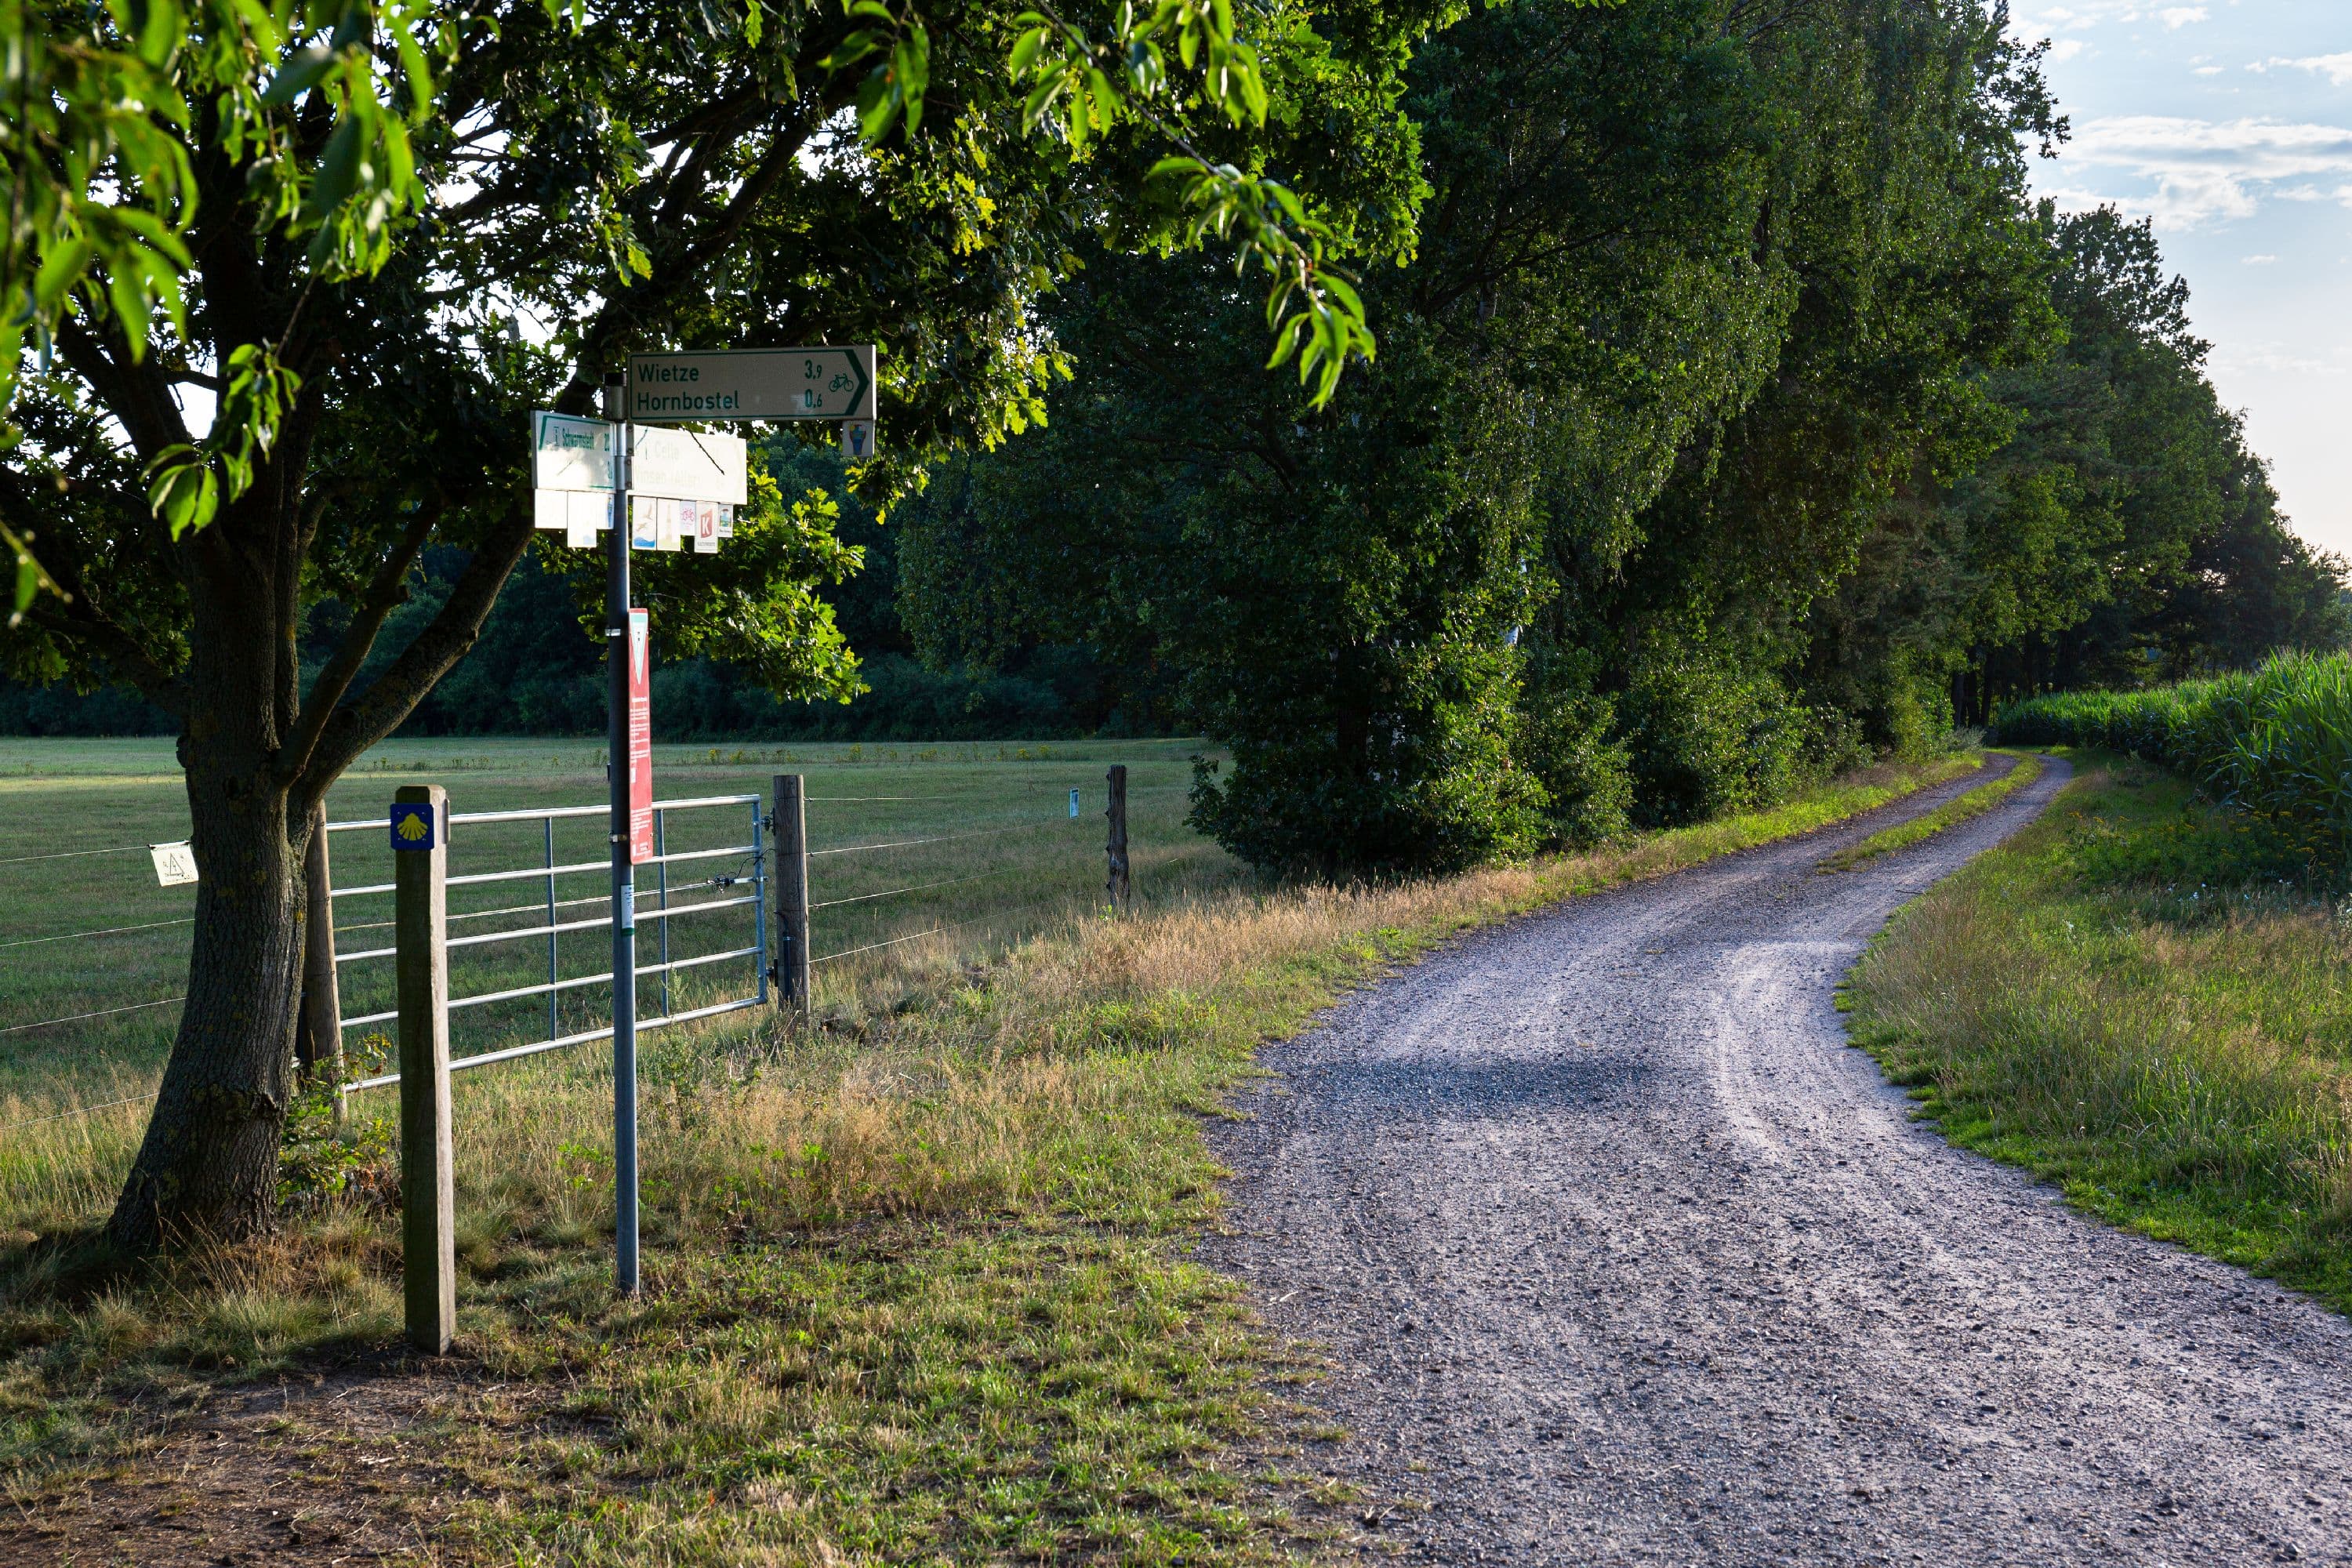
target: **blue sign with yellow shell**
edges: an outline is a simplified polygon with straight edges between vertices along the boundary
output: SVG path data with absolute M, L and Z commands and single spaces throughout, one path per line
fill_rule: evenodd
M 430 803 L 394 804 L 391 808 L 390 824 L 391 847 L 395 850 L 409 851 L 429 850 L 436 847 L 436 813 Z

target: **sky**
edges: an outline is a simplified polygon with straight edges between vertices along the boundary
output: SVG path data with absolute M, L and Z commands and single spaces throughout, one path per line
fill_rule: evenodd
M 2244 414 L 2251 447 L 2270 460 L 2284 510 L 2305 540 L 2352 555 L 2352 0 L 2013 0 L 2015 36 L 2053 43 L 2044 69 L 2073 133 L 2055 161 L 2035 161 L 2035 187 L 2068 210 L 2113 204 L 2129 216 L 2153 216 L 2170 268 L 2187 279 L 2198 333 L 2214 344 L 2208 369 L 2224 404 Z

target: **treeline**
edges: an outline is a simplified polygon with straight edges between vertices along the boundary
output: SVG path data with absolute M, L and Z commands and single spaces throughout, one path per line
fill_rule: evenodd
M 652 706 L 657 738 L 667 741 L 761 738 L 815 741 L 1033 739 L 1166 732 L 1169 704 L 1148 675 L 1108 669 L 1090 647 L 1046 645 L 1025 646 L 982 669 L 932 668 L 919 660 L 895 609 L 898 534 L 847 491 L 844 466 L 832 451 L 773 441 L 761 456 L 788 495 L 823 489 L 837 498 L 840 539 L 864 552 L 863 568 L 831 593 L 835 618 L 862 661 L 863 691 L 852 703 L 778 698 L 751 671 L 706 657 L 665 657 L 656 602 Z M 607 702 L 597 586 L 525 558 L 497 603 L 472 653 L 419 704 L 401 735 L 602 735 Z M 126 687 L 32 686 L 0 679 L 0 734 L 43 736 L 158 736 L 176 733 L 177 722 Z M 426 551 L 406 602 L 394 611 L 362 673 L 373 679 L 440 610 L 467 559 L 461 549 Z M 349 620 L 346 605 L 331 598 L 313 605 L 299 640 L 306 688 L 330 656 Z
M 1215 258 L 1099 249 L 1041 309 L 1073 376 L 1048 399 L 1049 424 L 934 468 L 929 487 L 876 525 L 828 454 L 782 443 L 768 451 L 784 494 L 830 490 L 866 568 L 832 596 L 868 689 L 850 704 L 776 701 L 750 674 L 698 658 L 656 674 L 656 728 L 665 735 L 844 736 L 1205 732 L 1231 759 L 1201 779 L 1196 821 L 1250 860 L 1291 869 L 1436 868 L 1758 803 L 1808 776 L 1883 752 L 1916 753 L 2017 697 L 2065 687 L 2139 687 L 2348 640 L 2343 563 L 2297 541 L 2234 416 L 2221 405 L 2150 228 L 2105 211 L 2063 216 L 2028 195 L 2027 161 L 2065 134 L 2031 52 L 2005 38 L 2005 13 L 1973 0 L 1653 0 L 1615 9 L 1518 0 L 1482 8 L 1423 43 L 1397 110 L 1416 140 L 1423 185 L 1412 249 L 1358 259 L 1380 353 L 1320 409 L 1286 376 L 1267 374 L 1264 292 Z M 409 732 L 592 731 L 601 725 L 600 652 L 563 578 L 529 567 L 501 599 L 474 655 L 418 709 Z M 421 626 L 457 565 L 431 558 L 403 618 Z M 332 644 L 330 601 L 304 642 L 313 658 Z M 0 691 L 0 728 L 36 700 Z M 1343 234 L 1395 228 L 1330 215 Z
M 1172 670 L 1169 710 L 1232 748 L 1229 769 L 1202 783 L 1199 822 L 1254 861 L 1318 871 L 1449 865 L 1747 805 L 1868 752 L 1916 751 L 2015 694 L 2073 684 L 2128 685 L 2247 662 L 2278 645 L 2339 646 L 2347 637 L 2342 566 L 2295 540 L 2234 417 L 2219 404 L 2150 229 L 2105 211 L 2065 216 L 2028 197 L 2026 159 L 2065 132 L 2035 67 L 1992 7 L 1872 0 L 1660 0 L 1608 11 L 1526 0 L 1474 13 L 1420 53 L 1407 100 L 1428 183 L 1416 255 L 1364 268 L 1380 360 L 1321 412 L 1261 374 L 1263 320 L 1248 287 L 1210 262 L 1101 255 L 1055 300 L 1055 331 L 1079 367 L 1045 429 L 957 466 L 904 521 L 898 603 L 930 661 L 975 668 L 1055 641 L 1097 647 L 1113 668 Z

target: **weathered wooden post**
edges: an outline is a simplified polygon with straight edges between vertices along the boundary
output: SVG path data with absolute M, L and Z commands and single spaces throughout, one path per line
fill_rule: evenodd
M 306 905 L 301 1004 L 298 1018 L 296 1056 L 306 1078 L 324 1077 L 333 1087 L 337 1120 L 341 1121 L 344 1109 L 341 1087 L 346 1076 L 341 1027 L 339 985 L 334 949 L 331 867 L 324 801 L 311 808 L 309 847 L 305 861 Z
M 781 998 L 804 1017 L 809 1011 L 810 962 L 807 852 L 803 774 L 774 775 L 772 827 L 776 851 L 775 909 L 776 940 L 776 976 Z
M 1108 770 L 1108 799 L 1106 814 L 1109 823 L 1107 850 L 1108 871 L 1107 889 L 1109 907 L 1113 912 L 1124 912 L 1129 905 L 1130 892 L 1126 793 L 1128 769 L 1125 764 L 1114 764 Z
M 395 855 L 395 939 L 403 1191 L 404 1286 L 407 1335 L 415 1347 L 437 1355 L 449 1350 L 455 1327 L 454 1186 L 446 927 L 447 795 L 440 785 L 407 785 L 397 789 L 391 816 L 391 837 Z

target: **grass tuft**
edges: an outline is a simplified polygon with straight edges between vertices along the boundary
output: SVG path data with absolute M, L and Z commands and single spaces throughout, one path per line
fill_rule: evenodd
M 1987 812 L 2018 789 L 2038 778 L 2043 767 L 2039 760 L 2030 755 L 2017 755 L 2011 767 L 2000 777 L 1982 784 L 1931 812 L 1902 821 L 1823 859 L 1818 869 L 1824 873 L 1843 871 L 1938 834 Z

